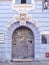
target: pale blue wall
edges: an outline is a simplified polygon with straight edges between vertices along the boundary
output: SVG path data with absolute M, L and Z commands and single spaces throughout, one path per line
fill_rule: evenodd
M 35 6 L 34 10 L 29 11 L 28 14 L 30 14 L 34 20 L 38 21 L 39 27 L 38 29 L 40 32 L 45 31 L 49 31 L 49 9 L 45 10 L 42 11 L 42 2 L 36 1 L 35 2 Z M 11 40 L 10 36 L 6 34 L 7 32 L 7 26 L 6 28 L 8 21 L 13 19 L 13 16 L 18 14 L 16 11 L 12 10 L 12 6 L 11 8 L 12 2 L 11 1 L 9 2 L 0 2 L 0 33 L 4 33 L 6 39 L 6 36 L 9 36 L 8 41 L 9 39 L 9 42 L 11 41 L 10 38 Z M 2 61 L 6 60 L 6 61 L 11 59 L 11 57 L 9 56 L 11 53 L 10 47 L 11 47 L 10 43 L 9 43 L 7 43 L 7 39 L 6 41 L 5 39 L 3 44 L 0 44 L 0 59 L 2 59 Z M 43 44 L 39 42 L 39 38 L 37 44 L 35 47 L 36 47 L 35 52 L 36 56 L 35 54 L 35 59 L 39 59 L 42 58 L 40 59 L 45 58 L 45 54 L 47 50 L 48 53 L 49 49 L 48 51 L 49 47 L 49 44 Z M 39 43 L 40 43 L 40 44 L 39 45 Z M 37 46 L 38 46 L 38 47 L 37 48 Z M 40 58 L 40 56 L 41 56 L 41 57 Z

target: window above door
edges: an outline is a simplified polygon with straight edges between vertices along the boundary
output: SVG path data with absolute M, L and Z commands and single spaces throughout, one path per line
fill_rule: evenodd
M 34 0 L 13 0 L 13 9 L 18 10 L 23 10 L 21 9 L 26 10 L 34 9 Z
M 18 4 L 30 4 L 34 1 L 32 0 L 13 0 L 13 3 L 17 5 Z

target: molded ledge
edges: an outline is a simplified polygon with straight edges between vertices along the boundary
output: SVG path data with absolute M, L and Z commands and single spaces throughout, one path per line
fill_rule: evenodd
M 14 4 L 12 5 L 12 9 L 13 9 L 19 12 L 22 11 L 26 11 L 24 12 L 28 11 L 27 12 L 31 10 L 34 10 L 34 6 L 35 8 L 34 4 L 18 4 L 20 5 L 16 4 L 18 5 Z

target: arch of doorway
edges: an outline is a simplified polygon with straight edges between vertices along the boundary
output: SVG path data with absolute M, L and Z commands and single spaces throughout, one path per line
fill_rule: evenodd
M 34 45 L 35 43 L 34 48 L 35 48 L 34 52 L 34 56 L 36 52 L 35 50 L 36 50 L 35 46 L 36 48 L 38 43 L 39 45 L 41 42 L 41 35 L 38 29 L 32 22 L 26 21 L 26 24 L 24 25 L 20 25 L 20 22 L 18 21 L 14 23 L 13 23 L 7 31 L 6 35 L 7 35 L 5 38 L 5 43 L 8 44 L 9 44 L 9 49 L 7 49 L 11 51 L 11 52 L 8 53 L 9 59 L 10 61 L 12 57 L 12 36 L 12 35 L 15 29 L 19 28 L 19 27 L 23 26 L 31 30 L 34 34 Z M 35 59 L 35 56 L 34 57 Z

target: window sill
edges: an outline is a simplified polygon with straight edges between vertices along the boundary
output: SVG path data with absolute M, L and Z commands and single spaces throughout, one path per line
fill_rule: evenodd
M 30 4 L 15 4 L 12 6 L 17 7 L 32 7 L 34 5 Z
M 12 10 L 13 9 L 17 11 L 21 11 L 19 10 L 23 11 L 21 10 L 27 10 L 27 11 L 35 9 L 34 8 L 34 4 L 13 4 L 12 6 Z
M 16 60 L 16 62 L 18 61 L 21 62 L 19 61 L 24 62 L 30 62 L 34 60 L 32 59 L 12 59 L 11 61 L 15 62 Z

